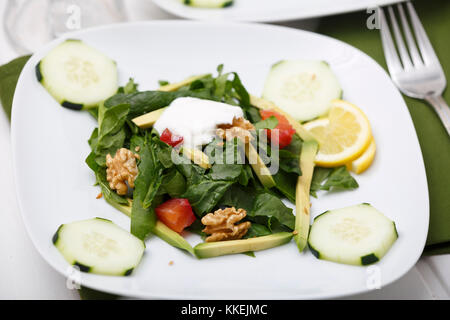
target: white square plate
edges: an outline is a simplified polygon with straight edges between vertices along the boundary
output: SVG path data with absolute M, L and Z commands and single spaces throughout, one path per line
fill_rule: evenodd
M 127 296 L 153 298 L 223 299 L 258 299 L 325 298 L 359 293 L 369 290 L 374 276 L 385 286 L 403 275 L 417 262 L 425 243 L 428 227 L 428 190 L 421 152 L 411 119 L 404 101 L 384 70 L 370 58 L 355 48 L 333 39 L 312 33 L 280 27 L 263 25 L 166 21 L 114 25 L 74 33 L 68 37 L 80 39 L 104 52 L 118 63 L 121 85 L 133 76 L 143 90 L 157 88 L 160 78 L 175 81 L 190 75 L 213 72 L 218 64 L 224 63 L 226 71 L 237 71 L 248 90 L 257 95 L 261 93 L 265 78 L 272 64 L 283 59 L 316 59 L 328 61 L 344 89 L 344 98 L 359 106 L 369 117 L 378 148 L 376 157 L 371 169 L 356 177 L 360 185 L 356 191 L 320 193 L 318 199 L 313 199 L 312 216 L 330 209 L 368 202 L 396 222 L 400 237 L 384 258 L 372 268 L 343 265 L 316 259 L 309 251 L 299 254 L 294 242 L 280 247 L 256 253 L 256 258 L 237 255 L 198 260 L 154 237 L 148 238 L 146 252 L 140 265 L 130 277 L 115 277 L 81 273 L 79 277 L 82 284 L 92 288 Z M 95 199 L 100 190 L 94 186 L 94 176 L 84 161 L 90 151 L 87 141 L 96 123 L 88 113 L 69 110 L 61 107 L 36 80 L 35 67 L 50 49 L 59 43 L 60 39 L 49 44 L 30 58 L 20 77 L 13 102 L 12 137 L 15 174 L 19 202 L 24 221 L 31 239 L 44 259 L 60 273 L 70 275 L 71 269 L 50 240 L 60 224 L 99 216 L 113 221 L 129 230 L 130 220 L 101 199 Z M 197 236 L 192 235 L 187 238 L 193 245 L 201 241 Z

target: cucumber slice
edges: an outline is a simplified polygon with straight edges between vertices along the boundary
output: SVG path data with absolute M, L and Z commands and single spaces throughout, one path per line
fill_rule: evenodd
M 202 8 L 223 8 L 231 6 L 233 4 L 233 0 L 183 0 L 183 3 L 190 6 Z
M 51 50 L 36 66 L 36 75 L 38 80 L 57 101 L 63 106 L 72 109 L 79 110 L 97 106 L 102 101 L 115 94 L 118 89 L 118 77 L 116 63 L 112 60 L 100 52 L 79 40 L 67 40 Z
M 313 254 L 318 258 L 345 264 L 358 265 L 366 265 L 377 262 L 386 254 L 398 237 L 397 231 L 394 222 L 389 219 L 369 204 L 361 204 L 357 205 L 335 210 L 327 211 L 315 218 L 314 222 L 311 228 L 308 243 Z
M 109 220 L 98 218 L 94 218 L 61 225 L 53 237 L 53 243 L 60 252 L 69 263 L 80 268 L 80 271 L 108 275 L 130 275 L 134 269 L 139 263 L 143 255 L 145 247 L 144 242 L 116 225 Z
M 263 92 L 263 98 L 271 101 L 298 121 L 305 121 L 310 120 L 325 114 L 329 111 L 330 105 L 330 101 L 341 97 L 342 91 L 338 81 L 336 77 L 326 62 L 321 61 L 286 60 L 273 65 L 266 80 Z

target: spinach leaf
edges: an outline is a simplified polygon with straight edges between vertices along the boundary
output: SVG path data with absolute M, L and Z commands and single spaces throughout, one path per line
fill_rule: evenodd
M 118 90 L 118 93 L 123 93 L 128 94 L 138 92 L 138 84 L 134 82 L 134 79 L 132 78 L 130 78 L 126 85 L 124 87 L 120 87 Z
M 260 113 L 260 111 L 258 108 L 251 106 L 250 106 L 244 110 L 245 112 L 246 117 L 250 122 L 255 123 L 256 123 L 262 120 Z
M 150 207 L 152 201 L 157 192 L 160 185 L 161 185 L 163 168 L 162 164 L 158 160 L 156 154 L 154 145 L 151 142 L 149 138 L 141 147 L 139 152 L 140 158 L 138 168 L 139 173 L 135 181 L 135 190 L 133 196 L 141 199 L 143 203 L 144 208 Z
M 244 252 L 241 254 L 247 255 L 247 256 L 255 258 L 256 257 L 254 251 L 247 251 L 249 252 Z
M 207 236 L 207 234 L 202 231 L 205 227 L 201 222 L 200 219 L 196 219 L 191 226 L 187 227 L 187 230 L 195 234 L 200 235 L 204 240 Z
M 158 193 L 161 194 L 168 193 L 171 198 L 179 198 L 186 190 L 186 180 L 182 174 L 174 167 L 170 171 L 163 176 L 161 186 Z
M 242 170 L 241 173 L 238 178 L 238 182 L 243 186 L 247 186 L 250 180 L 254 179 L 253 172 L 251 167 L 249 164 L 245 164 L 242 166 Z
M 313 178 L 311 183 L 310 194 L 315 197 L 317 197 L 317 191 L 322 190 L 349 190 L 354 189 L 359 187 L 357 182 L 351 175 L 348 171 L 345 166 L 343 166 L 336 168 L 328 168 L 316 167 L 314 171 Z
M 262 120 L 254 124 L 254 126 L 256 130 L 267 129 L 274 129 L 278 124 L 278 119 L 274 116 L 270 116 L 270 117 L 264 120 Z
M 294 229 L 295 219 L 292 209 L 288 208 L 277 196 L 263 189 L 262 190 L 258 190 L 253 187 L 244 188 L 236 184 L 228 189 L 219 203 L 220 206 L 232 207 L 245 209 L 247 212 L 247 219 L 252 221 L 252 224 L 257 223 L 265 226 L 271 231 L 277 227 L 280 224 L 290 229 Z
M 122 205 L 129 205 L 129 203 L 127 199 L 126 198 L 119 195 L 109 187 L 109 183 L 107 181 L 106 176 L 106 172 L 105 168 L 99 168 L 99 169 L 96 173 L 96 179 L 98 184 L 101 188 L 102 194 L 106 201 L 111 202 Z
M 197 90 L 202 89 L 210 93 L 212 100 L 221 101 L 234 105 L 238 104 L 245 109 L 250 106 L 248 93 L 237 74 L 233 72 L 227 73 L 223 73 L 223 65 L 219 65 L 217 68 L 218 75 L 214 78 L 210 75 L 198 80 L 194 81 L 189 87 L 181 88 L 180 91 L 191 90 Z M 229 76 L 233 76 L 231 80 Z
M 135 181 L 135 188 L 133 194 L 133 203 L 131 217 L 131 233 L 143 240 L 150 233 L 156 222 L 156 216 L 154 210 L 154 201 L 162 182 L 162 176 L 163 166 L 158 160 L 155 153 L 155 147 L 151 142 L 151 138 L 147 136 L 143 144 L 139 145 L 139 150 L 140 160 L 138 166 L 139 173 Z M 135 138 L 135 143 L 138 141 Z
M 299 160 L 300 159 L 298 155 L 294 155 L 294 154 L 286 150 L 279 150 L 279 165 L 280 169 L 287 173 L 293 173 L 300 177 L 301 173 L 301 172 Z
M 294 173 L 301 176 L 301 172 L 299 163 L 300 153 L 301 153 L 302 141 L 298 135 L 294 133 L 291 143 L 287 146 L 279 151 L 279 159 L 280 157 L 279 163 L 280 169 L 288 173 Z
M 218 77 L 214 79 L 214 96 L 220 98 L 224 97 L 228 92 L 230 88 L 231 87 L 227 86 L 228 80 L 228 74 L 221 74 L 221 70 L 219 70 L 219 75 Z
M 243 85 L 237 73 L 233 72 L 234 77 L 232 81 L 232 86 L 237 96 L 237 97 L 240 101 L 240 105 L 245 109 L 246 109 L 251 106 L 250 105 L 250 98 L 249 94 L 246 89 Z
M 147 91 L 137 92 L 137 86 L 132 80 L 115 95 L 106 100 L 104 103 L 107 108 L 123 104 L 130 104 L 130 109 L 127 118 L 132 119 L 138 116 L 167 106 L 175 99 L 181 97 L 194 97 L 204 99 L 227 102 L 232 104 L 236 104 L 236 99 L 243 108 L 249 107 L 249 95 L 237 74 L 233 73 L 222 74 L 222 67 L 218 66 L 219 75 L 215 78 L 209 76 L 199 79 L 184 87 L 172 92 L 156 91 Z M 234 75 L 233 79 L 229 81 L 229 75 Z
M 241 141 L 236 138 L 230 141 L 217 143 L 217 141 L 214 141 L 204 148 L 208 158 L 214 161 L 214 162 L 208 175 L 212 180 L 220 180 L 235 181 L 240 178 L 245 184 L 247 179 L 247 171 L 243 173 L 245 161 L 245 154 L 244 147 Z
M 323 183 L 329 176 L 330 175 L 332 170 L 331 168 L 315 167 L 313 174 L 313 175 L 310 188 L 310 194 L 315 197 L 317 197 L 317 196 L 316 192 L 320 190 Z
M 217 204 L 227 190 L 237 179 L 241 173 L 242 169 L 242 166 L 233 164 L 225 164 L 215 163 L 208 174 L 206 170 L 197 165 L 190 163 L 182 163 L 177 165 L 177 168 L 186 179 L 187 181 L 187 188 L 182 197 L 188 199 L 195 212 L 200 216 L 211 211 Z M 182 161 L 181 159 L 176 159 L 178 163 Z M 178 157 L 182 156 L 174 155 Z
M 168 106 L 174 99 L 181 97 L 196 97 L 198 98 L 214 100 L 214 98 L 208 90 L 200 90 L 196 91 L 177 91 L 173 92 L 155 91 L 145 91 L 128 94 L 123 93 L 119 93 L 111 97 L 104 102 L 105 106 L 109 108 L 113 106 L 124 104 L 129 104 L 130 108 L 128 115 L 128 119 L 132 119 L 143 114 Z
M 209 74 L 204 77 L 196 80 L 191 83 L 191 84 L 181 88 L 179 90 L 189 90 L 193 91 L 201 89 L 204 89 L 213 90 L 214 86 L 214 78 Z
M 173 148 L 164 142 L 159 139 L 159 137 L 154 136 L 152 139 L 155 147 L 156 157 L 165 168 L 170 168 L 174 165 L 172 159 L 172 152 Z
M 301 173 L 299 159 L 302 143 L 301 139 L 295 134 L 292 139 L 291 144 L 284 148 L 280 150 L 278 150 L 279 154 L 279 158 L 277 159 L 270 157 L 273 166 L 273 161 L 278 161 L 279 169 L 276 173 L 272 175 L 275 182 L 275 187 L 291 202 L 295 203 L 295 193 L 297 180 Z M 268 152 L 272 152 L 268 146 Z
M 183 198 L 187 198 L 197 215 L 201 217 L 206 213 L 210 213 L 217 204 L 224 194 L 233 183 L 234 182 L 219 180 L 210 180 L 204 177 L 199 183 L 195 184 L 188 184 L 186 192 L 182 196 Z
M 223 197 L 219 200 L 218 206 L 241 208 L 247 211 L 247 213 L 251 211 L 253 207 L 254 200 L 256 193 L 253 188 L 247 188 L 245 189 L 238 184 L 234 184 L 225 192 Z
M 243 167 L 242 165 L 236 164 L 221 164 L 215 163 L 211 168 L 210 174 L 209 174 L 212 180 L 221 180 L 234 181 L 240 177 L 242 173 Z
M 293 203 L 295 203 L 296 184 L 297 182 L 298 175 L 294 174 L 290 174 L 282 170 L 279 170 L 276 174 L 272 176 L 275 182 L 276 187 L 287 199 Z
M 271 234 L 271 231 L 264 225 L 253 222 L 251 225 L 251 226 L 245 235 L 244 238 L 250 238 L 268 235 Z
M 142 200 L 138 199 L 134 199 L 132 205 L 131 224 L 131 228 L 130 232 L 137 237 L 142 240 L 143 240 L 147 237 L 154 226 L 155 226 L 157 218 L 153 207 L 148 208 L 144 208 Z
M 355 179 L 349 173 L 345 166 L 343 166 L 334 169 L 331 173 L 326 182 L 321 187 L 322 190 L 339 190 L 354 189 L 359 186 Z
M 139 153 L 140 149 L 144 144 L 147 138 L 145 135 L 140 135 L 136 134 L 138 135 L 133 135 L 130 139 L 130 151 L 131 149 L 134 153 L 135 152 Z M 137 150 L 139 151 L 136 151 Z
M 96 108 L 91 108 L 87 109 L 87 112 L 96 120 L 98 120 L 98 107 L 94 107 Z
M 120 104 L 107 108 L 102 103 L 99 107 L 99 125 L 96 138 L 95 139 L 95 147 L 93 151 L 95 155 L 95 160 L 99 166 L 106 166 L 106 155 L 109 154 L 113 155 L 117 150 L 123 146 L 126 136 L 126 132 L 124 126 L 127 115 L 129 111 L 129 104 Z M 94 139 L 92 135 L 90 139 Z
M 176 154 L 173 156 L 178 157 L 177 163 L 179 163 L 176 167 L 180 172 L 186 178 L 188 186 L 189 185 L 191 185 L 199 183 L 202 180 L 206 170 L 203 168 L 197 165 L 190 163 L 180 163 L 180 162 L 184 160 L 188 160 L 189 159 L 183 157 Z M 184 159 L 182 160 L 179 159 Z
M 224 66 L 225 65 L 222 64 L 218 65 L 216 69 L 220 77 L 221 73 L 222 74 Z
M 284 205 L 284 203 L 276 196 L 268 192 L 262 192 L 264 193 L 257 194 L 253 204 L 253 208 L 248 214 L 248 219 L 258 223 L 262 223 L 266 225 L 272 231 L 278 223 L 292 230 L 294 229 L 295 225 L 295 217 L 292 210 Z
M 298 156 L 300 155 L 303 142 L 300 137 L 296 134 L 295 133 L 292 137 L 291 143 L 289 145 L 282 149 L 282 150 L 290 152 L 295 155 Z
M 85 161 L 90 168 L 96 173 L 98 171 L 99 167 L 95 159 L 96 157 L 94 150 L 97 144 L 98 138 L 98 128 L 95 128 L 92 133 L 88 141 L 89 146 L 90 146 L 92 151 L 91 152 L 88 156 Z

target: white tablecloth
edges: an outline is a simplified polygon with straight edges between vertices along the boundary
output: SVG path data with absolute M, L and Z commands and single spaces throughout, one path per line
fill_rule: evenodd
M 0 212 L 1 216 L 0 233 L 0 299 L 79 299 L 78 291 L 66 288 L 66 279 L 55 271 L 43 260 L 35 249 L 28 236 L 21 218 L 16 198 L 12 167 L 10 134 L 9 129 L 9 123 L 4 113 L 0 111 L 0 166 L 1 170 L 0 189 Z M 370 293 L 351 297 L 355 299 L 446 299 L 450 298 L 450 255 L 423 258 L 401 279 L 390 285 Z M 162 19 L 172 19 L 176 17 L 160 10 L 149 1 L 135 0 L 127 0 L 126 5 L 130 20 Z M 0 30 L 0 65 L 18 56 L 9 45 L 3 30 Z M 310 21 L 292 22 L 285 24 L 291 27 L 314 29 L 319 20 L 308 20 Z M 6 1 L 0 1 L 0 16 L 2 18 Z

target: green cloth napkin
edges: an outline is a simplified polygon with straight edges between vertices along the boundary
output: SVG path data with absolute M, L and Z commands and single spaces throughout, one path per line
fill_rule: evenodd
M 13 96 L 20 73 L 30 56 L 24 56 L 16 59 L 0 67 L 0 102 L 9 119 L 11 118 L 11 112 Z
M 450 253 L 450 196 L 448 192 L 450 184 L 450 171 L 448 167 L 450 163 L 450 139 L 435 113 L 426 103 L 404 96 L 407 105 L 411 114 L 419 139 L 425 163 L 429 189 L 430 209 L 430 222 L 427 243 L 424 253 L 429 255 Z M 386 69 L 386 65 L 380 39 L 379 30 L 368 30 L 365 23 L 369 15 L 361 12 L 324 18 L 320 21 L 319 32 L 344 41 L 362 50 L 373 58 Z M 450 44 L 447 40 L 450 32 L 450 1 L 444 0 L 435 0 L 431 6 L 429 1 L 422 0 L 414 2 L 416 8 L 445 71 L 447 76 L 450 77 Z M 6 113 L 10 117 L 14 92 L 19 75 L 29 56 L 25 56 L 16 59 L 7 64 L 0 67 L 0 101 Z M 115 299 L 117 296 L 82 287 L 79 291 L 81 299 Z M 450 103 L 450 90 L 446 90 L 444 97 Z
M 432 108 L 422 101 L 403 96 L 407 105 L 416 129 L 425 164 L 429 190 L 430 212 L 430 222 L 427 243 L 424 253 L 428 255 L 450 253 L 450 138 Z M 343 41 L 356 47 L 370 56 L 387 70 L 386 64 L 382 47 L 379 30 L 369 30 L 366 25 L 369 14 L 362 12 L 329 17 L 321 20 L 318 32 L 325 34 Z M 448 81 L 450 81 L 450 44 L 448 40 L 450 33 L 450 0 L 420 0 L 414 1 L 414 5 L 446 74 Z M 450 104 L 450 90 L 445 90 L 444 99 Z

